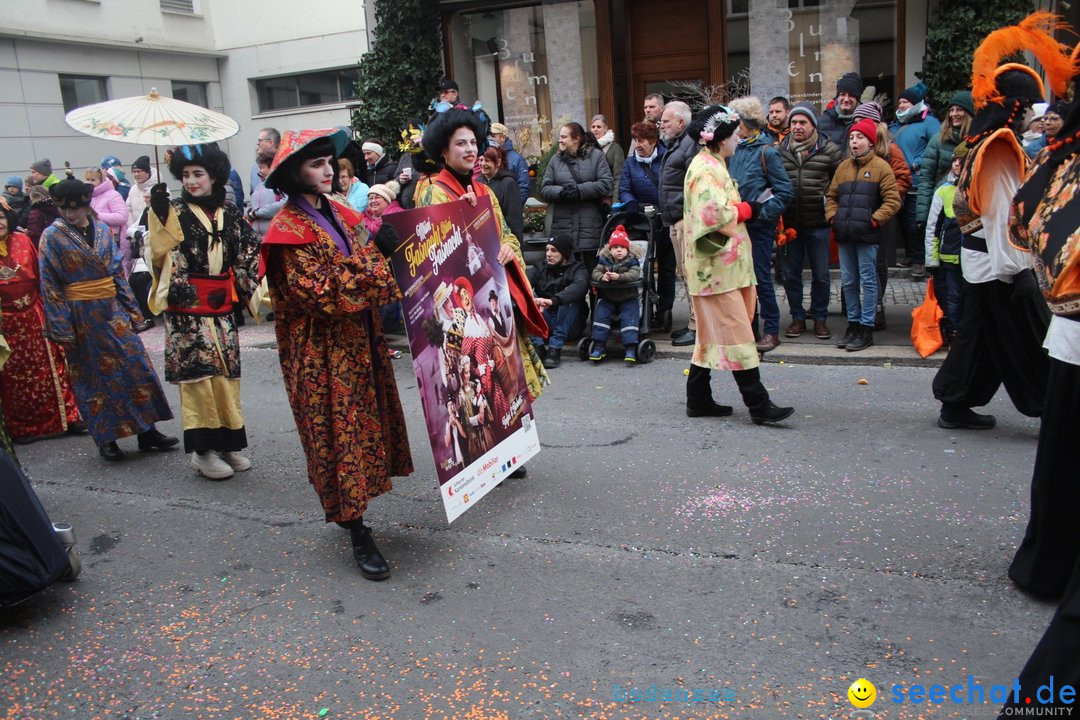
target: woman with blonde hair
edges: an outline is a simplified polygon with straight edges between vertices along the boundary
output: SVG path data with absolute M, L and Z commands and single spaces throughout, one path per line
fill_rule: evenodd
M 94 187 L 91 203 L 91 207 L 99 220 L 107 225 L 120 248 L 122 257 L 122 265 L 125 277 L 129 276 L 133 265 L 130 250 L 130 243 L 126 233 L 128 225 L 128 210 L 124 199 L 101 169 L 96 167 L 87 169 L 84 174 L 85 181 Z

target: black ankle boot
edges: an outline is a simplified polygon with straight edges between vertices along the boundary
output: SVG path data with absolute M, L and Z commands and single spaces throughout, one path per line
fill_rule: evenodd
M 369 528 L 363 524 L 362 518 L 348 523 L 348 528 L 351 534 L 353 555 L 362 575 L 367 579 L 375 581 L 385 580 L 390 577 L 390 567 L 379 551 L 375 544 Z
M 753 423 L 759 425 L 769 423 L 777 423 L 791 416 L 795 412 L 793 407 L 777 407 L 771 400 L 766 389 L 760 379 L 759 368 L 755 368 L 748 370 L 732 371 L 745 404 L 748 408 Z
M 171 448 L 179 443 L 179 438 L 164 435 L 153 426 L 150 429 L 138 434 L 138 447 L 140 451 L 161 450 Z
M 686 414 L 690 417 L 722 417 L 729 416 L 734 412 L 732 407 L 716 403 L 712 397 L 710 383 L 710 369 L 691 364 L 686 385 L 687 400 L 686 405 Z

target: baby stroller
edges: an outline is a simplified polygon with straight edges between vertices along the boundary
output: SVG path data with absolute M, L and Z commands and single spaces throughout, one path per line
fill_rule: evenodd
M 650 205 L 642 208 L 615 205 L 612 214 L 606 222 L 601 235 L 602 243 L 596 254 L 605 246 L 616 226 L 623 225 L 630 239 L 631 249 L 639 258 L 641 266 L 641 280 L 626 285 L 642 289 L 639 295 L 639 337 L 644 338 L 650 331 L 651 308 L 655 302 L 655 281 L 653 275 L 653 264 L 655 253 L 653 217 L 657 214 Z M 587 360 L 592 349 L 591 322 L 596 306 L 598 284 L 590 281 L 591 290 L 588 296 L 590 326 L 585 331 L 577 346 L 580 360 Z M 656 347 L 652 340 L 640 338 L 637 349 L 637 361 L 643 363 L 648 363 L 655 357 Z

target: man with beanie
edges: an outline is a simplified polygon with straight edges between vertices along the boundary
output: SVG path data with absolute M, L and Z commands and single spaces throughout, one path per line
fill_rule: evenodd
M 911 266 L 911 278 L 917 280 L 926 278 L 925 263 L 925 218 L 919 223 L 917 211 L 921 164 L 924 152 L 931 139 L 940 133 L 941 125 L 926 106 L 924 100 L 926 87 L 920 82 L 902 91 L 897 101 L 896 120 L 890 127 L 890 132 L 903 153 L 912 177 L 912 185 L 904 196 L 902 209 L 899 216 L 900 228 L 906 252 L 904 266 Z
M 802 271 L 805 260 L 809 261 L 812 277 L 811 286 L 810 315 L 814 322 L 814 334 L 819 339 L 830 339 L 831 333 L 826 322 L 830 295 L 829 256 L 829 224 L 826 219 L 822 200 L 841 161 L 843 152 L 832 140 L 818 131 L 816 114 L 812 103 L 800 102 L 793 107 L 788 115 L 789 134 L 777 147 L 796 194 L 783 215 L 784 226 L 796 234 L 786 245 L 784 283 L 792 321 L 784 334 L 788 337 L 797 337 L 805 333 L 807 312 L 803 305 L 803 280 Z
M 561 351 L 579 317 L 588 289 L 588 273 L 584 265 L 573 253 L 574 239 L 568 235 L 560 234 L 548 240 L 545 253 L 545 262 L 531 265 L 526 274 L 533 289 L 537 306 L 541 309 L 551 333 L 545 346 L 543 338 L 533 336 L 532 341 L 543 361 L 544 367 L 550 369 L 557 368 L 561 361 Z
M 47 189 L 60 180 L 53 174 L 53 168 L 51 162 L 48 158 L 44 158 L 35 162 L 30 165 L 30 185 L 41 185 Z
M 831 105 L 822 114 L 818 121 L 818 131 L 825 135 L 839 147 L 845 147 L 848 130 L 855 121 L 853 114 L 860 101 L 860 97 L 864 89 L 864 85 L 860 76 L 854 72 L 848 72 L 841 76 L 836 85 L 836 95 Z
M 640 310 L 637 287 L 627 286 L 638 281 L 641 276 L 640 260 L 631 247 L 628 233 L 623 225 L 618 225 L 611 234 L 607 246 L 601 250 L 597 264 L 592 273 L 592 280 L 597 286 L 597 301 L 592 328 L 593 345 L 589 357 L 590 361 L 599 362 L 606 357 L 606 343 L 611 330 L 611 321 L 618 318 L 625 362 L 636 363 Z

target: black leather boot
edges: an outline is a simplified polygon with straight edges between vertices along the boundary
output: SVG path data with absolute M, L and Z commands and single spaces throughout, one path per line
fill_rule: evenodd
M 390 567 L 379 551 L 374 542 L 370 529 L 364 525 L 362 518 L 349 522 L 347 525 L 351 535 L 353 555 L 362 575 L 367 579 L 377 581 L 388 579 L 390 575 Z
M 778 407 L 770 399 L 767 390 L 761 382 L 758 367 L 748 370 L 732 371 L 745 404 L 748 408 L 753 423 L 759 425 L 777 423 L 791 416 L 795 412 L 793 407 Z
M 99 453 L 105 460 L 112 461 L 120 461 L 126 458 L 125 454 L 118 446 L 115 441 L 112 441 L 99 446 Z
M 148 430 L 138 434 L 138 447 L 140 451 L 159 450 L 167 449 L 176 446 L 179 442 L 179 438 L 164 435 L 153 426 Z
M 687 400 L 686 407 L 686 414 L 690 417 L 722 417 L 729 416 L 734 412 L 732 407 L 716 403 L 712 397 L 710 383 L 710 369 L 691 364 L 689 371 L 686 387 Z

